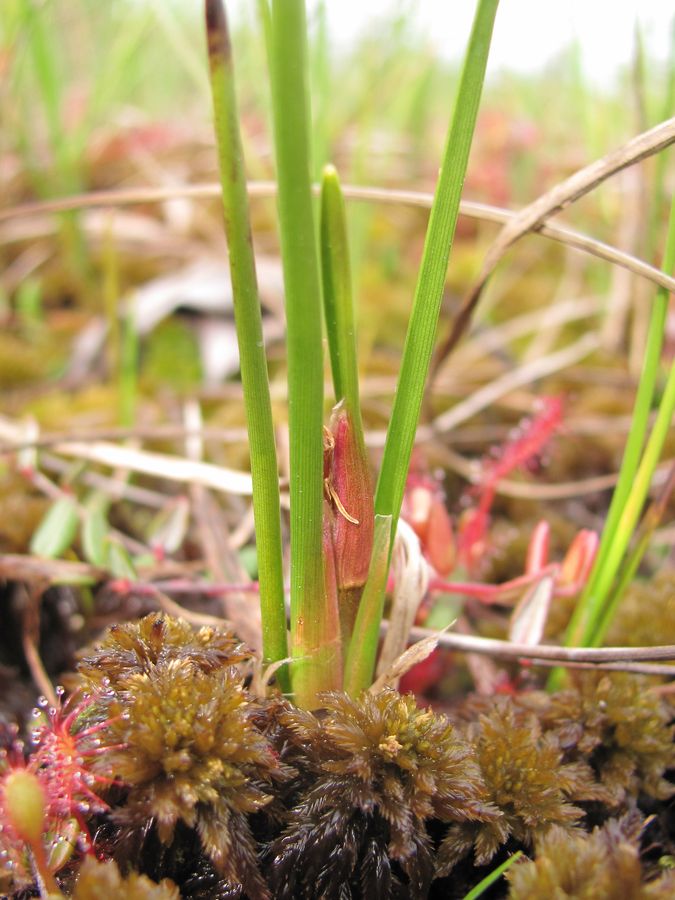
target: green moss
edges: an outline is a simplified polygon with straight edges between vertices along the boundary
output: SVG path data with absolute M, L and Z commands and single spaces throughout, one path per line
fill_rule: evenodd
M 479 721 L 469 726 L 469 733 L 488 791 L 487 798 L 501 813 L 500 817 L 477 823 L 462 823 L 451 827 L 440 848 L 438 859 L 440 874 L 446 875 L 456 863 L 473 848 L 477 865 L 486 864 L 510 837 L 528 847 L 553 824 L 572 829 L 582 817 L 584 811 L 570 802 L 573 796 L 593 796 L 593 777 L 588 767 L 581 764 L 564 764 L 562 751 L 555 735 L 543 733 L 537 717 L 517 709 L 511 700 L 502 697 L 487 714 L 480 716 Z
M 100 862 L 89 855 L 83 862 L 72 896 L 74 900 L 100 900 L 104 897 L 108 900 L 180 900 L 180 893 L 174 883 L 165 878 L 159 885 L 145 876 L 133 873 L 123 877 L 114 861 Z
M 597 828 L 590 834 L 572 834 L 556 825 L 537 841 L 536 860 L 516 863 L 507 875 L 510 886 L 509 900 L 667 900 L 675 895 L 675 875 L 668 873 L 650 883 L 644 883 L 638 844 L 640 825 L 634 818 L 610 821 L 603 828 Z
M 667 769 L 675 767 L 674 729 L 669 723 L 671 715 L 665 703 L 651 690 L 647 679 L 625 673 L 600 674 L 591 672 L 575 677 L 575 688 L 550 695 L 539 694 L 521 695 L 520 704 L 538 708 L 539 719 L 543 728 L 556 737 L 565 753 L 565 759 L 570 762 L 583 760 L 590 764 L 604 792 L 605 801 L 615 806 L 642 792 L 659 799 L 668 799 L 675 791 L 675 787 L 663 778 Z

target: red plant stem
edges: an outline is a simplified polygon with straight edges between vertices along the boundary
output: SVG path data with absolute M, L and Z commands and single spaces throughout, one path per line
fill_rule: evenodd
M 184 595 L 191 594 L 198 594 L 205 597 L 217 597 L 233 593 L 257 593 L 259 589 L 258 582 L 234 583 L 212 582 L 198 582 L 187 579 L 176 579 L 157 582 L 141 582 L 124 579 L 113 579 L 106 584 L 109 589 L 122 594 L 133 592 L 137 596 L 153 598 L 159 593 Z M 523 575 L 499 584 L 483 584 L 472 582 L 446 581 L 440 578 L 431 578 L 428 585 L 429 592 L 456 594 L 475 598 L 487 603 L 507 599 L 509 594 L 520 590 L 531 585 L 546 575 L 556 575 L 560 569 L 560 563 L 552 563 L 537 571 Z M 556 587 L 554 596 L 571 596 L 577 593 L 580 587 L 577 583 Z M 393 590 L 394 582 L 390 577 L 387 586 L 388 591 Z
M 555 575 L 559 570 L 559 564 L 555 563 L 547 566 L 536 572 L 520 576 L 500 584 L 482 584 L 471 582 L 461 582 L 445 581 L 439 578 L 431 578 L 428 585 L 428 591 L 463 595 L 477 599 L 487 603 L 497 600 L 506 600 L 509 593 L 518 591 L 538 581 L 546 575 Z
M 58 897 L 62 896 L 55 878 L 49 867 L 46 853 L 43 845 L 40 841 L 32 842 L 28 842 L 33 861 L 35 872 L 38 877 L 38 883 L 42 882 L 40 892 L 43 896 L 42 886 L 48 895 Z

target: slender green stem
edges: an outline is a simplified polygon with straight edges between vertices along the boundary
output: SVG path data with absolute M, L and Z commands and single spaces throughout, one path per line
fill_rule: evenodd
M 344 690 L 354 697 L 368 688 L 372 682 L 379 639 L 379 632 L 384 604 L 384 597 L 389 566 L 392 536 L 390 516 L 376 516 L 370 569 L 359 607 L 352 636 L 345 660 Z
M 617 576 L 616 583 L 607 600 L 602 618 L 598 626 L 593 644 L 599 646 L 603 643 L 625 592 L 634 579 L 640 564 L 650 544 L 654 532 L 661 521 L 667 504 L 672 494 L 675 483 L 675 467 L 672 467 L 668 481 L 661 497 L 648 508 L 640 523 L 634 543 Z
M 635 402 L 631 427 L 623 457 L 619 478 L 609 509 L 597 557 L 590 575 L 567 631 L 566 642 L 568 646 L 585 646 L 597 628 L 604 611 L 606 596 L 630 537 L 619 533 L 626 523 L 625 511 L 631 497 L 635 497 L 638 470 L 644 473 L 640 460 L 658 373 L 669 295 L 664 289 L 658 289 L 652 309 L 642 372 Z M 664 270 L 669 273 L 675 265 L 675 202 L 672 204 L 667 243 L 664 259 Z M 554 672 L 556 682 L 562 677 Z
M 517 851 L 511 856 L 492 871 L 464 896 L 463 900 L 476 900 L 490 887 L 523 855 L 523 851 Z
M 256 4 L 258 12 L 258 16 L 262 25 L 265 42 L 266 52 L 268 67 L 271 61 L 272 31 L 272 25 L 270 4 L 270 0 L 257 0 Z
M 321 189 L 321 220 L 320 225 L 323 298 L 331 366 L 336 403 L 344 399 L 350 412 L 357 431 L 362 434 L 359 394 L 359 385 L 350 263 L 346 223 L 345 204 L 337 172 L 331 164 L 324 168 Z
M 339 613 L 344 652 L 348 650 L 371 558 L 374 521 L 373 488 L 360 410 L 359 387 L 350 262 L 344 201 L 337 173 L 333 165 L 324 167 L 321 188 L 320 252 L 325 319 L 336 402 L 344 406 L 344 410 L 336 408 L 331 423 L 335 444 L 331 459 L 330 480 L 350 516 L 356 517 L 356 523 L 350 523 L 338 512 L 333 512 L 332 536 L 335 555 Z
M 281 249 L 285 284 L 287 331 L 290 464 L 291 574 L 291 652 L 294 659 L 292 674 L 293 687 L 299 706 L 315 706 L 317 692 L 335 687 L 335 672 L 330 672 L 333 655 L 328 636 L 329 626 L 323 601 L 322 523 L 323 500 L 323 370 L 321 336 L 321 293 L 311 188 L 309 142 L 309 105 L 306 78 L 306 27 L 304 3 L 300 0 L 274 0 L 272 7 L 271 50 L 272 101 L 277 170 Z
M 675 363 L 673 363 L 659 408 L 655 424 L 646 446 L 643 457 L 618 521 L 614 539 L 604 565 L 596 581 L 594 597 L 600 600 L 598 617 L 592 621 L 583 636 L 583 646 L 597 646 L 602 635 L 599 629 L 607 598 L 638 521 L 669 430 L 675 408 Z
M 215 127 L 217 138 L 225 224 L 228 243 L 236 329 L 239 347 L 241 375 L 249 441 L 262 618 L 264 663 L 271 663 L 288 657 L 283 577 L 278 470 L 267 367 L 262 332 L 262 323 L 250 226 L 246 180 L 238 120 L 233 65 L 226 16 L 222 0 L 206 0 L 206 20 Z M 280 679 L 283 690 L 289 687 L 287 674 L 282 669 Z
M 376 532 L 371 568 L 357 616 L 345 666 L 345 689 L 353 693 L 366 688 L 370 682 L 375 665 L 387 572 L 397 525 L 434 342 L 449 258 L 483 83 L 498 0 L 479 0 L 465 59 L 429 221 L 393 408 L 388 430 L 375 498 Z M 376 555 L 383 539 L 377 534 L 387 520 L 390 524 L 386 564 Z
M 428 371 L 432 353 L 449 258 L 482 88 L 498 0 L 479 0 L 461 77 L 455 108 L 447 139 L 443 160 L 429 221 L 393 408 L 377 487 L 375 504 L 376 514 L 392 516 L 392 537 L 396 529 Z

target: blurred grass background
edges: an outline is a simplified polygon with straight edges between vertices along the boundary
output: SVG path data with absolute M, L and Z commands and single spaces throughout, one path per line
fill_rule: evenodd
M 198 398 L 209 425 L 240 430 L 243 419 L 236 380 L 205 384 L 204 354 L 195 324 L 200 312 L 165 316 L 139 340 L 125 313 L 139 288 L 160 278 L 170 279 L 195 262 L 226 258 L 218 201 L 176 198 L 132 207 L 10 219 L 0 223 L 0 384 L 5 415 L 34 415 L 44 430 L 180 421 L 185 396 Z M 2 206 L 103 189 L 168 188 L 218 180 L 210 114 L 201 3 L 156 0 L 68 0 L 4 0 L 0 25 L 0 167 Z M 572 398 L 571 414 L 615 417 L 625 412 L 634 380 L 639 363 L 651 286 L 560 245 L 532 236 L 506 258 L 482 302 L 473 339 L 445 369 L 430 412 L 439 412 L 516 364 L 549 353 L 590 328 L 603 336 L 603 349 L 581 370 L 543 384 L 542 390 L 564 389 Z M 457 75 L 456 64 L 437 52 L 442 36 L 433 41 L 414 23 L 410 4 L 400 3 L 378 17 L 350 44 L 337 46 L 329 30 L 326 2 L 312 7 L 311 69 L 315 173 L 328 159 L 337 165 L 344 183 L 432 191 Z M 500 67 L 489 74 L 463 196 L 514 209 L 673 111 L 674 61 L 655 57 L 648 37 L 636 26 L 634 48 L 611 84 L 596 84 L 586 76 L 580 42 L 565 45 L 540 71 L 525 74 Z M 366 424 L 378 430 L 386 421 L 424 233 L 427 211 L 400 205 L 351 203 L 349 208 Z M 673 183 L 672 151 L 612 179 L 564 214 L 565 222 L 658 264 L 665 232 L 666 196 Z M 273 179 L 264 43 L 253 3 L 237 7 L 233 39 L 247 166 L 251 179 Z M 441 333 L 445 332 L 497 229 L 495 225 L 462 218 L 448 276 Z M 603 433 L 581 455 L 573 434 L 554 462 L 551 478 L 615 468 L 625 431 L 599 428 Z M 531 393 L 515 392 L 472 420 L 476 441 L 459 429 L 452 439 L 477 452 L 533 405 Z M 273 199 L 255 199 L 253 209 L 256 250 L 261 257 L 277 258 Z M 108 326 L 103 349 L 80 375 L 73 374 L 81 336 L 94 319 Z M 277 414 L 283 418 L 284 361 L 281 347 L 270 344 L 270 362 Z M 246 466 L 246 444 L 243 440 L 207 449 L 214 461 Z M 512 337 L 498 338 L 499 328 L 530 312 L 535 317 Z M 578 306 L 558 327 L 543 327 L 541 323 L 568 302 Z M 518 15 L 505 2 L 497 18 Z

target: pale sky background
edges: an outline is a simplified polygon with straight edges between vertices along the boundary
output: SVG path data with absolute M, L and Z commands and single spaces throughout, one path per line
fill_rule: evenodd
M 580 40 L 584 71 L 595 83 L 609 85 L 619 68 L 630 63 L 634 41 L 634 22 L 640 20 L 650 58 L 667 58 L 675 6 L 673 0 L 500 0 L 490 55 L 489 72 L 504 67 L 524 73 L 538 70 L 576 37 Z M 333 0 L 326 0 L 331 38 L 337 47 L 347 45 L 366 29 L 369 21 L 392 8 L 404 8 L 411 11 L 414 22 L 443 56 L 452 59 L 460 57 L 469 32 L 475 6 L 472 0 Z M 234 6 L 253 5 L 249 0 L 240 0 Z M 309 0 L 310 11 L 318 0 Z

